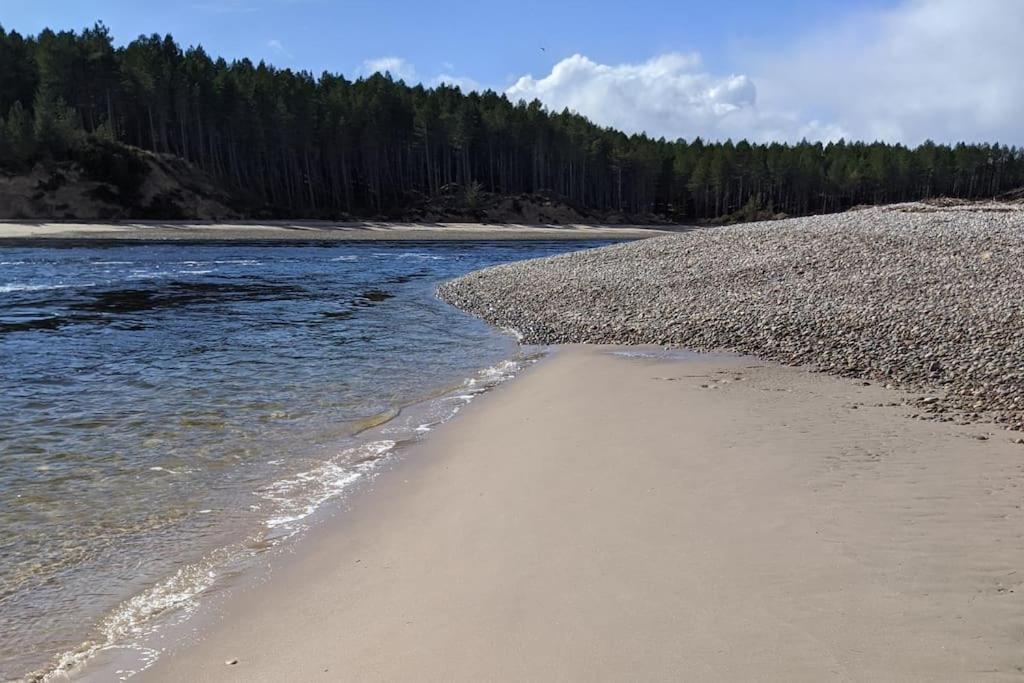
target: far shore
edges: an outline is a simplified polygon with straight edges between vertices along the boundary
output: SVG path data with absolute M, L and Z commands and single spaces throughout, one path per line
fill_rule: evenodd
M 741 357 L 686 354 L 665 358 L 646 348 L 566 347 L 467 409 L 350 501 L 350 508 L 313 531 L 264 581 L 228 596 L 215 617 L 137 677 L 143 681 L 387 680 L 391 681 L 668 680 L 728 681 L 1008 680 L 1019 676 L 1024 550 L 1020 543 L 1021 447 L 979 425 L 965 426 L 908 419 L 908 394 Z
M 451 223 L 332 222 L 320 221 L 273 221 L 257 222 L 235 221 L 220 223 L 184 221 L 67 222 L 47 221 L 0 221 L 0 246 L 10 240 L 43 239 L 228 241 L 276 240 L 326 241 L 487 240 L 579 240 L 600 239 L 633 240 L 688 230 L 694 226 L 591 225 L 587 224 L 552 225 Z

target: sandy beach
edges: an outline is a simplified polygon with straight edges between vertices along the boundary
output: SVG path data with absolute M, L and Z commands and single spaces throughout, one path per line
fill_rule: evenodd
M 1017 680 L 1024 664 L 1020 485 L 1024 482 L 1024 450 L 999 429 L 908 419 L 910 395 L 871 384 L 730 356 L 651 358 L 643 350 L 569 346 L 469 406 L 353 499 L 344 513 L 317 527 L 262 583 L 229 596 L 192 641 L 172 649 L 138 679 L 149 681 L 411 680 L 787 680 Z
M 117 223 L 0 221 L 0 241 L 34 239 L 159 240 L 213 241 L 228 240 L 296 240 L 337 241 L 360 240 L 488 240 L 521 239 L 638 239 L 690 228 L 686 226 L 548 225 L 456 223 L 388 223 L 374 222 L 340 223 L 316 221 L 287 221 L 220 223 L 182 222 L 125 222 Z

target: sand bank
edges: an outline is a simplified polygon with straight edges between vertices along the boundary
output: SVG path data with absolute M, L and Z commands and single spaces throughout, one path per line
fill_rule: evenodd
M 637 226 L 562 225 L 558 226 L 504 224 L 500 225 L 460 223 L 414 224 L 364 222 L 354 223 L 337 223 L 313 221 L 285 221 L 258 223 L 127 222 L 123 223 L 27 222 L 0 221 L 0 239 L 107 239 L 130 240 L 454 240 L 549 239 L 639 239 L 687 228 L 683 226 L 676 228 Z
M 1003 680 L 1020 676 L 1024 613 L 1021 485 L 1024 481 L 1024 449 L 985 427 L 910 420 L 895 391 L 742 358 L 712 357 L 681 361 L 610 354 L 607 348 L 569 346 L 468 408 L 352 501 L 350 510 L 312 532 L 261 586 L 233 594 L 196 643 L 168 653 L 139 678 L 152 681 L 409 680 L 802 680 Z

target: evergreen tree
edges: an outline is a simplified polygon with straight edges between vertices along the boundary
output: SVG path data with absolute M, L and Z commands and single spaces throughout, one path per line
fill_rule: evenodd
M 33 129 L 32 121 L 20 102 L 16 101 L 10 110 L 5 123 L 5 135 L 10 156 L 10 167 L 17 169 L 29 164 L 36 157 L 36 144 Z
M 44 158 L 60 160 L 79 158 L 84 140 L 112 141 L 182 158 L 208 173 L 249 205 L 282 215 L 323 217 L 396 213 L 421 200 L 446 196 L 479 201 L 486 194 L 549 193 L 581 209 L 641 216 L 654 213 L 681 221 L 781 212 L 796 214 L 843 210 L 855 205 L 948 196 L 972 199 L 994 196 L 1024 186 L 1024 150 L 997 144 L 940 145 L 928 140 L 917 148 L 864 142 L 764 144 L 653 139 L 600 127 L 572 111 L 550 112 L 539 102 L 513 102 L 496 91 L 462 93 L 459 88 L 410 86 L 382 73 L 352 81 L 334 73 L 315 76 L 244 59 L 231 62 L 210 57 L 200 46 L 183 50 L 170 36 L 146 35 L 117 48 L 107 28 L 99 23 L 81 32 L 45 30 L 33 38 L 0 29 L 0 167 L 19 171 Z

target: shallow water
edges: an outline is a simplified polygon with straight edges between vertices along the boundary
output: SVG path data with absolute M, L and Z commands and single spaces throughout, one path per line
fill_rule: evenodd
M 516 341 L 434 299 L 436 282 L 492 264 L 594 246 L 600 242 L 459 243 L 205 244 L 88 244 L 0 247 L 0 679 L 50 667 L 62 654 L 72 660 L 140 635 L 148 619 L 186 607 L 223 572 L 234 571 L 249 557 L 295 534 L 312 511 L 364 474 L 397 444 L 448 418 L 462 401 L 515 371 Z M 383 424 L 374 441 L 360 438 L 365 429 Z M 402 415 L 402 408 L 416 401 L 418 409 Z

